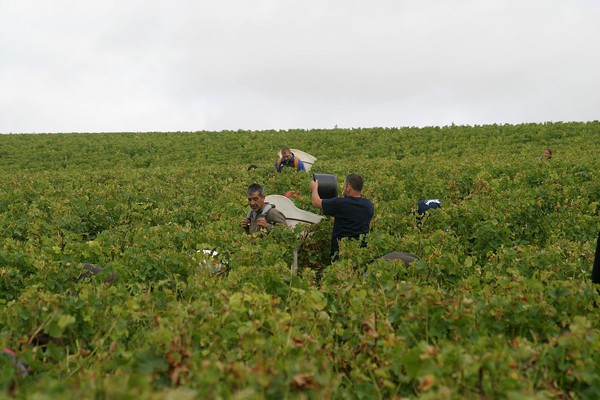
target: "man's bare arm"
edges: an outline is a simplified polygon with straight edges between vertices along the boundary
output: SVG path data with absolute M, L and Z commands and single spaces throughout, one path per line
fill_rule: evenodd
M 311 201 L 314 207 L 319 208 L 317 209 L 322 209 L 322 200 L 319 195 L 318 192 L 318 180 L 314 180 L 309 182 L 309 187 L 311 191 Z

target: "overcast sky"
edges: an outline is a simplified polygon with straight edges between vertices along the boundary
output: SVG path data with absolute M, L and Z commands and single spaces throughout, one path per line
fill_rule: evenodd
M 587 0 L 175 0 L 167 1 L 145 0 L 0 0 L 0 133 L 237 130 L 381 127 L 600 120 L 600 0 Z

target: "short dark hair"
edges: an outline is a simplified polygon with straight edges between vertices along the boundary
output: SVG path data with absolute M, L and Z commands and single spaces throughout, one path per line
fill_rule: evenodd
M 290 147 L 286 146 L 285 146 L 281 148 L 281 152 L 283 155 L 283 152 L 291 152 L 291 151 Z
M 249 185 L 247 189 L 247 193 L 248 195 L 252 194 L 256 192 L 261 196 L 264 196 L 265 191 L 264 187 L 256 183 L 253 183 Z
M 353 173 L 346 175 L 345 182 L 348 184 L 355 190 L 359 192 L 361 192 L 363 188 L 363 180 L 361 176 L 357 174 Z

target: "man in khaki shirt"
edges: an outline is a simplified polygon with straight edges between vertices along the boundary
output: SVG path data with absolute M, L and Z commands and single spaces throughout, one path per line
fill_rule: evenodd
M 284 215 L 271 204 L 265 202 L 265 190 L 261 185 L 254 183 L 247 188 L 247 198 L 251 209 L 241 223 L 242 228 L 248 233 L 251 234 L 263 230 L 270 232 L 274 226 L 279 224 L 286 225 L 286 219 Z

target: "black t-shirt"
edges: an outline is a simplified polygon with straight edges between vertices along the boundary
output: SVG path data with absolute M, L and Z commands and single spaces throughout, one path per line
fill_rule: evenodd
M 360 197 L 338 197 L 330 199 L 323 199 L 322 204 L 323 214 L 334 217 L 334 221 L 331 245 L 331 251 L 332 257 L 339 249 L 338 241 L 345 237 L 357 239 L 361 234 L 367 234 L 369 230 L 370 221 L 374 213 L 374 205 L 370 200 Z

